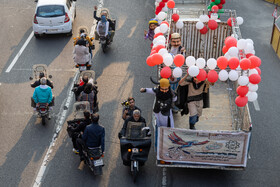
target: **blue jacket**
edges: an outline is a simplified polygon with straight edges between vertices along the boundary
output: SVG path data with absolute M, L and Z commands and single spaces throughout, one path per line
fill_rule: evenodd
M 82 136 L 82 138 L 84 141 L 87 147 L 97 147 L 101 146 L 102 152 L 104 152 L 105 146 L 105 130 L 103 126 L 101 126 L 97 123 L 93 123 L 89 125 L 88 125 L 85 130 Z
M 35 103 L 51 103 L 52 99 L 52 92 L 50 87 L 46 85 L 39 85 L 41 86 L 37 86 L 34 91 L 33 96 L 33 100 L 34 98 Z

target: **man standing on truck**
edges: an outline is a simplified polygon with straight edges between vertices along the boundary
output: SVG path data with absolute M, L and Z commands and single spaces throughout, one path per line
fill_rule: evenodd
M 186 97 L 187 97 L 187 105 L 189 112 L 189 128 L 195 130 L 195 123 L 199 121 L 199 117 L 202 115 L 203 103 L 203 94 L 204 92 L 208 92 L 210 83 L 206 80 L 207 81 L 201 81 L 194 77 L 189 81 L 187 80 L 188 74 L 188 73 L 179 81 L 179 85 L 181 86 L 185 86 L 188 85 L 188 93 Z

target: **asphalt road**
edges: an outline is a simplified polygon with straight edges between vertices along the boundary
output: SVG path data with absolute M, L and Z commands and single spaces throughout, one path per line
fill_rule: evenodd
M 0 186 L 33 186 L 41 165 L 56 129 L 57 124 L 76 70 L 73 66 L 72 53 L 73 47 L 72 38 L 61 35 L 43 37 L 39 40 L 32 38 L 15 65 L 9 73 L 5 71 L 25 42 L 32 30 L 32 22 L 35 6 L 35 2 L 24 0 L 20 1 L 12 0 L 8 1 L 0 0 L 1 5 L 0 20 L 2 27 L 0 31 L 0 43 L 1 51 L 0 66 L 1 70 L 0 79 L 0 151 Z M 149 76 L 155 74 L 154 70 L 146 65 L 145 60 L 149 53 L 149 42 L 143 41 L 143 30 L 147 28 L 147 21 L 153 17 L 154 7 L 154 2 L 150 0 L 135 1 L 125 0 L 120 1 L 104 0 L 104 7 L 109 8 L 113 17 L 117 19 L 117 29 L 114 42 L 106 55 L 97 47 L 95 51 L 93 68 L 96 72 L 99 91 L 100 122 L 106 129 L 105 167 L 103 176 L 97 178 L 86 166 L 82 171 L 77 169 L 79 165 L 79 157 L 72 152 L 72 143 L 66 132 L 66 123 L 62 128 L 52 152 L 42 182 L 42 186 L 162 186 L 162 169 L 155 166 L 155 153 L 151 150 L 148 162 L 141 170 L 137 183 L 133 184 L 128 167 L 123 166 L 120 156 L 119 142 L 117 135 L 122 125 L 121 112 L 122 108 L 120 103 L 130 96 L 134 96 L 136 100 L 136 105 L 142 109 L 143 115 L 150 124 L 153 98 L 139 92 L 139 88 L 152 86 L 149 80 Z M 271 34 L 273 18 L 271 16 L 274 6 L 261 0 L 227 0 L 226 8 L 236 9 L 238 15 L 244 17 L 244 23 L 241 27 L 242 38 L 250 38 L 254 41 L 256 53 L 262 60 L 262 80 L 258 92 L 259 96 L 258 100 L 261 110 L 256 112 L 253 105 L 249 104 L 253 125 L 253 131 L 250 154 L 251 158 L 245 171 L 229 171 L 167 168 L 166 173 L 167 186 L 279 186 L 280 163 L 278 157 L 280 149 L 277 143 L 280 130 L 278 123 L 279 119 L 278 96 L 280 87 L 278 82 L 280 66 L 279 60 L 269 43 Z M 32 65 L 40 63 L 48 65 L 49 73 L 52 74 L 55 87 L 53 91 L 56 97 L 56 104 L 52 118 L 45 127 L 40 124 L 40 120 L 34 116 L 30 107 L 30 100 L 33 90 L 29 85 Z M 75 35 L 77 27 L 84 25 L 90 28 L 93 20 L 92 15 L 93 6 L 98 4 L 98 1 L 81 1 L 77 0 L 77 18 L 74 25 Z M 71 106 L 67 111 L 67 120 L 71 118 Z

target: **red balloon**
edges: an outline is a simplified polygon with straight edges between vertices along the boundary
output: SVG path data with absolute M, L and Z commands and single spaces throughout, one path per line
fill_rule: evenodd
M 257 70 L 259 75 L 261 75 L 261 69 L 258 67 L 254 68 Z
M 246 96 L 247 92 L 248 94 L 249 88 L 248 86 L 238 86 L 237 90 L 236 90 L 238 95 L 242 97 Z
M 160 74 L 161 77 L 164 78 L 168 79 L 171 75 L 172 73 L 171 68 L 167 66 L 166 66 L 162 68 Z
M 211 8 L 212 12 L 217 13 L 219 8 L 217 5 L 212 6 L 212 10 Z
M 150 56 L 158 52 L 155 51 L 157 50 L 152 50 L 150 54 Z
M 231 47 L 237 47 L 237 40 L 233 37 L 229 36 L 231 37 L 227 37 L 225 40 L 225 44 L 228 48 L 229 49 Z
M 213 30 L 217 29 L 218 25 L 218 24 L 215 20 L 211 20 L 211 18 L 208 23 L 208 25 L 209 29 Z
M 217 60 L 217 66 L 221 69 L 226 69 L 228 65 L 228 59 L 226 57 L 222 56 L 220 56 Z
M 162 21 L 161 24 L 167 24 L 168 28 L 169 27 L 169 23 L 166 21 Z
M 164 2 L 160 2 L 159 5 L 159 7 L 163 8 L 164 6 L 165 8 L 165 3 Z
M 153 63 L 152 56 L 148 56 L 146 60 L 147 65 L 150 66 L 154 66 L 156 64 Z
M 152 55 L 152 60 L 154 65 L 159 65 L 163 63 L 163 57 L 159 54 L 157 53 Z
M 174 57 L 174 61 L 173 59 L 175 65 L 178 67 L 181 67 L 184 63 L 185 59 L 183 55 L 182 54 L 178 54 Z
M 207 74 L 205 70 L 204 69 L 200 69 L 199 72 L 199 73 L 196 77 L 199 81 L 203 81 L 207 78 Z
M 221 0 L 220 3 L 221 5 L 222 3 L 222 5 L 226 3 L 226 0 Z
M 228 18 L 227 23 L 230 27 L 232 27 L 232 23 L 231 18 Z
M 208 31 L 207 27 L 205 26 L 200 30 L 199 30 L 201 34 L 206 34 Z
M 163 48 L 165 48 L 165 46 L 163 45 L 159 45 L 153 48 L 154 49 L 155 49 L 158 54 L 158 52 L 159 50 Z
M 168 0 L 162 0 L 162 2 L 166 3 Z
M 248 102 L 248 97 L 246 96 L 243 97 L 239 96 L 235 99 L 235 102 L 238 107 L 242 107 L 246 106 L 246 105 Z
M 248 58 L 243 58 L 242 60 L 241 58 L 240 64 L 240 68 L 243 70 L 248 70 L 250 68 L 251 64 L 250 60 L 246 59 Z
M 175 6 L 175 2 L 173 0 L 169 0 L 167 3 L 167 7 L 170 9 L 173 9 Z
M 223 46 L 222 51 L 224 55 L 228 50 L 227 46 Z
M 217 5 L 219 9 L 222 9 L 223 7 L 223 5 L 221 3 Z
M 215 2 L 215 0 L 211 0 L 211 2 Z
M 234 70 L 238 67 L 239 63 L 239 59 L 236 57 L 232 57 L 228 60 L 228 64 L 231 69 Z
M 157 5 L 156 10 L 155 12 L 157 16 L 159 13 L 160 11 L 161 13 L 162 7 L 158 6 Z
M 249 59 L 251 63 L 250 69 L 252 69 L 260 66 L 261 64 L 261 59 L 259 57 L 255 56 L 250 56 Z
M 162 35 L 164 34 L 160 32 L 154 35 L 154 39 L 161 35 Z
M 261 76 L 258 74 L 253 74 L 249 76 L 249 82 L 253 84 L 259 84 L 261 80 Z
M 216 71 L 214 70 L 210 70 L 208 73 L 208 75 L 207 80 L 212 83 L 215 83 L 218 79 L 218 75 Z
M 248 53 L 247 55 L 246 53 L 246 58 L 250 58 L 248 57 L 252 56 L 254 55 L 252 53 Z
M 179 15 L 175 13 L 172 15 L 172 18 L 175 23 L 176 22 L 179 20 Z

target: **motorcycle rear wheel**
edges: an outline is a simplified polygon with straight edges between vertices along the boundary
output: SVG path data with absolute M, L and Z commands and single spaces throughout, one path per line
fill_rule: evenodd
M 97 166 L 93 168 L 94 175 L 102 175 L 103 174 L 102 167 L 103 166 Z
M 45 126 L 46 124 L 46 116 L 42 116 L 41 119 L 42 117 L 42 125 Z

